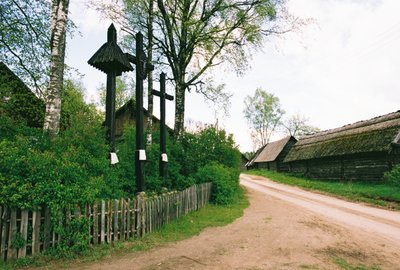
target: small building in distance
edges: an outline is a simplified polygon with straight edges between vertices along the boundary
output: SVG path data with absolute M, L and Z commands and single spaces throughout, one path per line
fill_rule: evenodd
M 126 125 L 135 125 L 136 110 L 135 106 L 135 100 L 131 99 L 127 102 L 121 107 L 116 111 L 116 136 L 120 136 L 123 134 L 123 130 Z M 156 117 L 153 114 L 153 130 L 157 130 L 158 129 L 160 124 L 160 120 Z M 148 120 L 147 115 L 147 110 L 143 107 L 144 113 L 144 127 L 148 126 L 147 125 Z M 167 126 L 166 125 L 166 129 L 170 132 L 173 130 Z
M 248 168 L 261 169 L 265 169 L 272 170 L 280 172 L 288 172 L 289 170 L 288 164 L 286 164 L 283 162 L 286 156 L 297 141 L 293 136 L 289 136 L 280 140 L 268 143 L 259 149 L 256 153 L 254 157 L 248 164 Z
M 43 125 L 45 110 L 45 103 L 32 92 L 28 86 L 12 71 L 2 62 L 0 62 L 0 115 L 6 115 L 16 121 L 20 121 L 31 127 L 42 127 Z
M 241 157 L 240 170 L 243 171 L 247 169 L 247 167 L 246 166 L 249 161 L 249 159 L 242 153 L 241 152 Z
M 290 172 L 299 173 L 311 178 L 347 181 L 358 180 L 374 182 L 382 180 L 384 173 L 390 170 L 394 164 L 400 163 L 400 111 L 399 111 L 352 124 L 302 137 L 294 146 L 284 160 L 289 166 Z

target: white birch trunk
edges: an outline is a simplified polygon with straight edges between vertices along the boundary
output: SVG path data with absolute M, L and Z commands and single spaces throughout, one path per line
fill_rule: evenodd
M 51 37 L 50 44 L 51 48 L 50 71 L 50 75 L 49 84 L 46 95 L 46 110 L 43 129 L 51 136 L 55 136 L 58 134 L 60 127 L 61 103 L 61 96 L 63 85 L 64 64 L 65 52 L 66 33 L 68 17 L 68 12 L 69 0 L 52 0 L 51 27 Z

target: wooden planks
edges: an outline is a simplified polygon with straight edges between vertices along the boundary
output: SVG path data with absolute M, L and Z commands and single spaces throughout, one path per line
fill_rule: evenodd
M 58 220 L 57 226 L 68 228 L 74 219 L 88 219 L 90 226 L 87 232 L 91 237 L 90 243 L 94 245 L 109 243 L 120 240 L 143 236 L 148 233 L 158 230 L 164 225 L 185 214 L 203 207 L 209 201 L 211 194 L 211 183 L 200 184 L 179 192 L 169 192 L 158 196 L 148 197 L 143 193 L 134 198 L 96 201 L 91 204 L 79 205 L 79 204 L 67 206 L 63 211 L 63 220 Z M 50 208 L 46 206 L 32 210 L 15 209 L 0 205 L 0 260 L 8 260 L 37 254 L 57 246 L 63 240 L 62 236 L 52 223 Z

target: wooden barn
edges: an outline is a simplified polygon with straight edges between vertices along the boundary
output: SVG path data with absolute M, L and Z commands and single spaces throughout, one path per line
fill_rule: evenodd
M 358 122 L 338 128 L 320 132 L 303 137 L 296 143 L 284 160 L 289 166 L 291 172 L 303 174 L 311 178 L 335 180 L 347 181 L 356 180 L 368 181 L 373 182 L 382 180 L 384 172 L 388 171 L 396 164 L 400 163 L 400 111 L 398 111 L 364 121 Z
M 248 167 L 258 169 L 265 169 L 277 171 L 282 172 L 289 172 L 289 166 L 283 162 L 286 156 L 290 150 L 297 141 L 293 136 L 289 136 L 280 140 L 269 143 L 260 148 L 256 153 L 253 159 L 249 162 Z
M 45 111 L 45 105 L 43 101 L 36 96 L 24 82 L 16 75 L 2 62 L 0 62 L 0 113 L 8 116 L 17 121 L 21 121 L 32 127 L 42 127 Z

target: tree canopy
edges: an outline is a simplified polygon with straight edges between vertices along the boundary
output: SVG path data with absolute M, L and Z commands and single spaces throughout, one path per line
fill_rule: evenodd
M 268 143 L 272 135 L 277 127 L 280 123 L 282 117 L 285 112 L 281 107 L 280 103 L 279 98 L 267 92 L 260 88 L 258 88 L 253 96 L 247 96 L 244 101 L 245 107 L 243 112 L 246 119 L 249 125 L 252 130 L 253 139 L 253 143 L 257 146 L 257 148 Z
M 48 80 L 48 62 L 50 55 L 50 19 L 51 8 L 50 1 L 42 0 L 2 0 L 0 3 L 0 60 L 8 66 L 31 88 L 35 90 L 38 96 L 44 96 L 44 86 Z
M 166 1 L 158 0 L 157 7 L 154 11 L 154 41 L 155 57 L 161 65 L 170 67 L 170 76 L 175 86 L 175 135 L 180 136 L 184 127 L 185 99 L 186 91 L 194 90 L 203 93 L 208 98 L 213 99 L 221 92 L 210 92 L 209 89 L 218 89 L 218 87 L 204 87 L 205 80 L 210 74 L 211 69 L 223 63 L 233 68 L 240 73 L 244 71 L 247 65 L 250 54 L 252 48 L 261 46 L 265 36 L 275 33 L 280 34 L 293 28 L 296 23 L 295 18 L 290 18 L 285 9 L 285 1 L 275 0 L 252 0 L 248 1 L 226 0 L 198 0 L 194 1 L 186 0 L 170 0 Z M 125 31 L 132 33 L 139 30 L 147 30 L 149 4 L 154 1 L 141 1 L 125 0 L 123 6 L 119 9 L 114 5 L 103 5 L 99 8 L 113 19 L 118 20 L 122 24 Z

